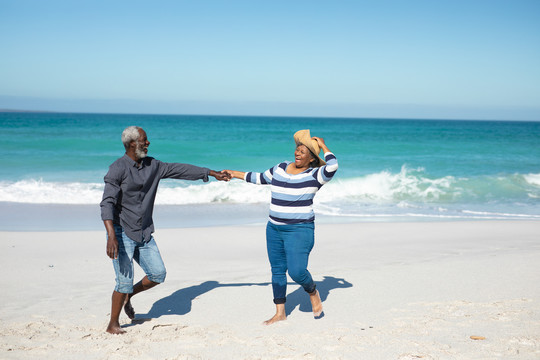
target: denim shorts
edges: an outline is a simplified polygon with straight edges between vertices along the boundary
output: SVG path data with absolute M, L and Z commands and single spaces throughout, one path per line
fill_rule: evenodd
M 115 291 L 128 294 L 133 292 L 134 272 L 133 259 L 137 262 L 146 274 L 149 280 L 158 283 L 163 283 L 166 276 L 166 270 L 157 245 L 153 237 L 147 242 L 140 243 L 130 239 L 119 225 L 114 225 L 117 241 L 118 239 L 118 258 L 113 260 L 113 264 L 116 275 L 116 282 Z

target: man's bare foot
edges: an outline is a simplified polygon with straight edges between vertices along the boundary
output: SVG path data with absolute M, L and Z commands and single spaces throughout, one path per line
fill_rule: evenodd
M 133 307 L 132 306 L 129 298 L 127 298 L 126 302 L 124 305 L 124 310 L 127 316 L 132 320 L 135 318 L 135 312 Z
M 119 324 L 109 324 L 108 328 L 105 331 L 111 334 L 125 334 L 126 332 L 125 330 L 121 328 Z
M 322 303 L 318 290 L 315 290 L 315 292 L 308 294 L 310 295 L 310 299 L 312 306 L 312 310 L 315 318 L 317 318 L 321 316 L 323 312 L 323 308 Z

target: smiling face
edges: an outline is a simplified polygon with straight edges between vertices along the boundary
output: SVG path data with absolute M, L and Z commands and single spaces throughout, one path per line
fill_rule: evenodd
M 147 138 L 147 136 L 144 130 L 140 129 L 139 130 L 139 138 L 135 141 L 132 142 L 136 145 L 134 151 L 136 156 L 138 160 L 142 159 L 146 157 L 148 152 L 148 147 L 150 143 Z
M 298 168 L 309 168 L 310 164 L 313 159 L 313 157 L 309 149 L 304 145 L 299 145 L 296 147 L 295 154 L 295 166 Z

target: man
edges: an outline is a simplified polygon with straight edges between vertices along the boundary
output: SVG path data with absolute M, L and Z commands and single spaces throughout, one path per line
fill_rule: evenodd
M 134 295 L 165 281 L 166 270 L 157 245 L 152 235 L 154 228 L 152 216 L 155 198 L 159 181 L 164 178 L 208 181 L 208 176 L 212 176 L 219 180 L 229 181 L 229 174 L 187 164 L 173 163 L 165 163 L 147 156 L 150 143 L 144 130 L 140 127 L 132 126 L 125 129 L 122 134 L 122 141 L 126 150 L 125 155 L 112 163 L 104 179 L 105 187 L 101 207 L 101 214 L 108 236 L 106 253 L 112 259 L 116 275 L 116 286 L 113 292 L 110 322 L 106 331 L 113 334 L 121 334 L 126 332 L 120 327 L 119 316 L 123 306 L 128 318 L 134 319 L 135 313 L 130 301 Z M 133 259 L 139 264 L 146 274 L 142 280 L 133 286 Z

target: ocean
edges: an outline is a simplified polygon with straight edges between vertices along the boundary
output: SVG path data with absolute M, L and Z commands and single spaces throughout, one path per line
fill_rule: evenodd
M 43 222 L 56 220 L 47 209 L 62 208 L 62 221 L 69 220 L 70 208 L 88 207 L 100 228 L 99 205 L 103 190 L 103 178 L 110 164 L 125 152 L 120 139 L 123 128 L 132 125 L 144 127 L 150 142 L 149 155 L 166 162 L 183 162 L 218 170 L 263 171 L 284 160 L 294 160 L 293 133 L 301 129 L 310 129 L 313 136 L 322 137 L 339 160 L 339 169 L 334 179 L 318 192 L 314 205 L 317 221 L 419 221 L 502 219 L 540 219 L 540 122 L 389 119 L 345 119 L 339 118 L 152 115 L 0 112 L 0 125 L 3 137 L 3 165 L 0 169 L 0 213 L 6 214 L 0 222 L 0 230 L 12 229 L 14 221 L 13 211 L 38 214 Z M 236 180 L 230 182 L 162 180 L 156 202 L 167 220 L 165 226 L 181 226 L 198 225 L 253 223 L 264 222 L 270 196 L 268 187 L 252 185 Z M 22 230 L 30 221 L 19 216 L 18 229 Z M 189 213 L 193 218 L 183 224 Z

